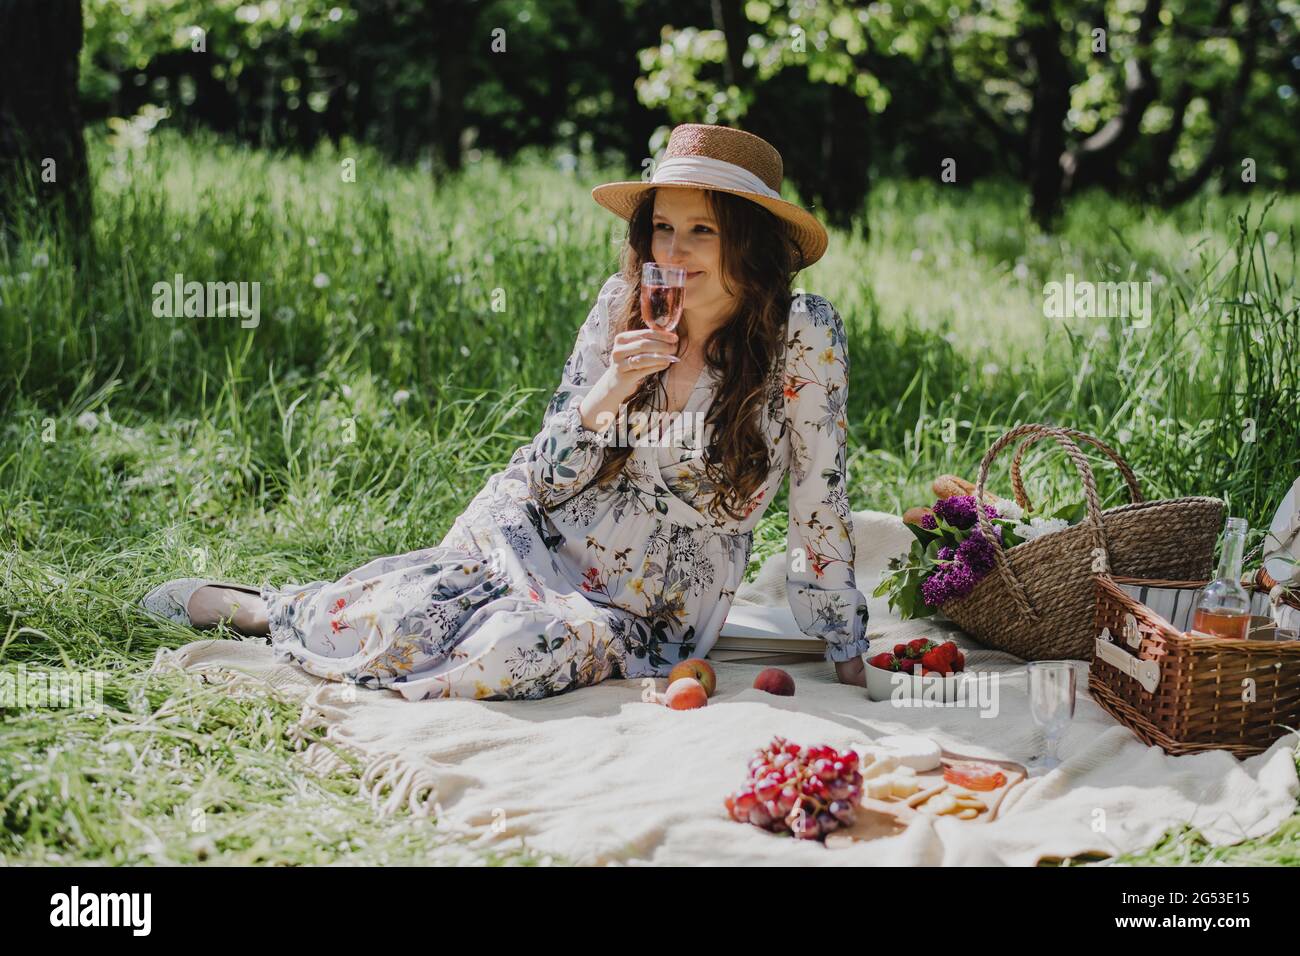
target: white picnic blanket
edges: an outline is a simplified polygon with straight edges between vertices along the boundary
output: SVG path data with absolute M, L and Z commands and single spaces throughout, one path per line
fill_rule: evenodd
M 361 689 L 318 679 L 289 664 L 276 664 L 264 639 L 202 640 L 157 655 L 155 669 L 181 668 L 231 682 L 232 692 L 280 692 L 304 703 L 294 737 L 321 728 L 328 743 L 312 742 L 301 754 L 307 768 L 328 773 L 342 766 L 330 747 L 346 747 L 365 761 L 362 783 L 378 813 L 410 812 L 432 818 L 481 847 L 531 847 L 581 864 L 1020 865 L 1092 852 L 1110 854 L 1149 847 L 1169 828 L 1189 823 L 1217 846 L 1269 834 L 1294 812 L 1300 787 L 1295 765 L 1296 733 L 1279 740 L 1266 752 L 1243 762 L 1221 751 L 1175 758 L 1144 745 L 1087 696 L 1086 665 L 1079 664 L 1076 714 L 1061 742 L 1062 767 L 1011 789 L 996 820 L 986 823 L 922 817 L 900 832 L 837 849 L 766 832 L 726 817 L 722 798 L 744 781 L 747 759 L 776 733 L 796 742 L 846 746 L 894 733 L 923 733 L 957 754 L 1029 762 L 1042 741 L 1028 714 L 1024 662 L 981 647 L 949 623 L 902 622 L 889 615 L 884 600 L 871 599 L 872 654 L 917 635 L 942 633 L 966 648 L 967 670 L 997 674 L 996 716 L 988 698 L 955 705 L 906 708 L 867 699 L 865 689 L 836 683 L 831 665 L 822 661 L 786 666 L 798 683 L 794 697 L 776 697 L 751 688 L 757 665 L 716 662 L 719 687 L 706 708 L 681 712 L 643 701 L 641 682 L 613 680 L 546 699 L 522 701 L 407 701 L 393 691 Z M 906 549 L 910 536 L 896 516 L 864 510 L 854 513 L 858 586 L 869 595 L 889 557 Z M 737 595 L 737 603 L 779 604 L 785 600 L 782 556 L 778 554 Z

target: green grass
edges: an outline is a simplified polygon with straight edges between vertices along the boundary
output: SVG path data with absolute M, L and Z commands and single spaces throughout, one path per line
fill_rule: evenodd
M 0 666 L 105 671 L 108 719 L 56 709 L 5 712 L 0 743 L 0 858 L 7 862 L 539 862 L 525 847 L 497 857 L 467 852 L 450 833 L 404 818 L 376 823 L 348 767 L 322 777 L 303 774 L 283 733 L 297 709 L 273 697 L 231 698 L 192 678 L 145 676 L 158 648 L 186 644 L 194 633 L 147 620 L 134 606 L 145 584 L 184 574 L 289 582 L 334 577 L 370 558 L 436 542 L 489 476 L 535 433 L 578 326 L 616 262 L 621 223 L 590 202 L 590 185 L 625 173 L 582 166 L 574 176 L 535 156 L 506 167 L 488 160 L 436 189 L 419 169 L 390 167 L 362 148 L 291 158 L 163 135 L 142 154 L 118 154 L 96 139 L 96 257 L 83 277 L 35 226 L 0 261 Z M 1148 213 L 1097 195 L 1076 200 L 1058 237 L 1026 227 L 1021 192 L 995 184 L 965 191 L 934 185 L 884 183 L 870 199 L 871 239 L 836 233 L 826 257 L 798 281 L 836 303 L 850 330 L 850 494 L 854 507 L 898 511 L 929 500 L 929 481 L 947 471 L 971 478 L 989 442 L 1020 420 L 1072 425 L 1118 445 L 1151 497 L 1215 493 L 1259 527 L 1300 469 L 1295 235 L 1300 199 L 1199 200 L 1172 213 Z M 1069 273 L 1096 281 L 1157 276 L 1152 327 L 1127 331 L 1120 320 L 1045 320 L 1041 288 Z M 180 271 L 187 279 L 261 282 L 261 325 L 242 329 L 238 318 L 154 318 L 151 287 Z M 1295 819 L 1273 837 L 1218 851 L 1178 833 L 1125 863 L 1291 862 Z M 1078 495 L 1078 479 L 1045 447 L 1026 462 L 1031 497 Z M 785 491 L 760 525 L 750 571 L 785 544 Z M 1121 488 L 1111 468 L 1097 468 L 1106 505 L 1119 502 Z M 1005 459 L 991 470 L 992 487 L 1008 491 Z M 357 157 L 357 183 L 339 177 L 343 157 Z M 205 832 L 194 832 L 194 809 L 204 809 Z

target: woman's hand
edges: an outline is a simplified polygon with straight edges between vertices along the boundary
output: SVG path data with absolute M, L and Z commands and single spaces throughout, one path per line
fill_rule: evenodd
M 616 335 L 611 348 L 610 365 L 579 405 L 579 413 L 585 426 L 595 431 L 603 431 L 612 420 L 617 419 L 621 408 L 637 390 L 641 379 L 663 370 L 680 360 L 673 354 L 678 338 L 675 334 L 647 328 L 626 331 Z
M 625 331 L 616 335 L 611 350 L 611 365 L 609 371 L 613 376 L 613 384 L 617 391 L 629 395 L 635 392 L 641 379 L 665 369 L 679 361 L 675 354 L 678 337 L 675 333 L 648 328 Z
M 865 687 L 866 683 L 864 661 L 860 655 L 847 661 L 835 662 L 835 667 L 838 681 L 842 683 Z

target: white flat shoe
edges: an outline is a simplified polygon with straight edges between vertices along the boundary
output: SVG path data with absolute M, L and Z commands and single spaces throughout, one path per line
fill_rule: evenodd
M 197 590 L 205 586 L 214 586 L 233 589 L 260 596 L 261 590 L 235 583 L 199 578 L 182 578 L 168 581 L 156 587 L 145 595 L 139 603 L 142 608 L 154 614 L 186 626 L 194 626 L 188 610 L 189 601 Z

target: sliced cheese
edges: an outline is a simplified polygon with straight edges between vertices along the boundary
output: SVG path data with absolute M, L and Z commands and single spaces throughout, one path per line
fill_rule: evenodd
M 893 778 L 889 776 L 879 778 L 865 781 L 865 791 L 868 798 L 882 800 L 888 799 L 892 796 Z
M 903 798 L 916 793 L 921 790 L 921 785 L 914 772 L 909 774 L 896 774 L 889 777 L 891 781 L 891 792 L 892 796 Z
M 900 766 L 889 772 L 880 774 L 864 781 L 864 791 L 869 798 L 884 800 L 911 796 L 921 790 L 921 782 L 912 769 Z
M 900 765 L 898 758 L 889 754 L 880 754 L 867 768 L 859 770 L 865 780 L 876 778 L 896 770 Z

